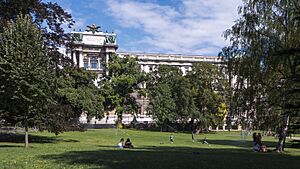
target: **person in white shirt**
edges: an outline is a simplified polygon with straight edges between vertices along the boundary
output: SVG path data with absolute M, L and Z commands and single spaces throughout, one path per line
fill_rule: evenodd
M 123 148 L 124 140 L 125 139 L 121 138 L 117 145 L 118 148 Z

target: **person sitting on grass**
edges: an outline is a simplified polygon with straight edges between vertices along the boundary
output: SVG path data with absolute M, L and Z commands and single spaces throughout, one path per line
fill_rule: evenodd
M 125 139 L 121 138 L 117 145 L 117 147 L 122 149 L 123 147 L 124 140 Z
M 258 141 L 257 141 L 259 145 L 259 152 L 265 152 L 263 153 L 267 152 L 267 146 L 262 143 L 262 138 L 261 133 L 258 133 L 257 138 Z
M 207 138 L 205 137 L 202 142 L 202 144 L 210 144 L 207 142 Z
M 257 133 L 253 133 L 253 151 L 256 152 L 267 152 L 267 146 L 263 144 L 262 143 L 262 138 L 261 133 L 255 134 Z
M 133 148 L 133 146 L 129 138 L 128 137 L 125 143 L 124 148 Z
M 174 142 L 174 136 L 172 134 L 170 137 L 170 143 L 173 144 Z

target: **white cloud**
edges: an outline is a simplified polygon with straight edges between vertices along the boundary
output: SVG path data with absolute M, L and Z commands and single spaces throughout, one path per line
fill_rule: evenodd
M 221 36 L 224 31 L 229 28 L 238 17 L 237 12 L 237 7 L 241 4 L 241 0 L 182 0 L 182 2 L 177 9 L 171 6 L 164 6 L 151 2 L 139 2 L 131 0 L 110 0 L 106 1 L 108 9 L 106 13 L 116 18 L 122 27 L 132 28 L 143 31 L 146 35 L 140 39 L 139 43 L 147 44 L 159 51 L 166 52 L 189 54 L 212 54 L 216 55 L 226 43 L 223 37 Z M 150 48 L 147 52 L 153 51 Z

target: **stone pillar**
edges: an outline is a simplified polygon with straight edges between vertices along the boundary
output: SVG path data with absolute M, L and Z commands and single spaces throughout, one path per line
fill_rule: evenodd
M 223 126 L 223 131 L 227 130 L 225 128 L 225 123 Z
M 105 71 L 106 76 L 110 75 L 109 74 L 108 67 L 109 58 L 109 54 L 107 51 L 105 54 L 105 63 L 107 67 L 107 69 Z
M 149 66 L 147 65 L 144 66 L 144 71 L 147 73 L 149 73 Z
M 74 65 L 77 65 L 76 54 L 76 50 L 73 50 L 72 53 L 72 57 Z
M 79 52 L 79 62 L 78 60 L 79 63 L 78 64 L 80 68 L 83 67 L 84 67 L 83 58 L 83 53 L 81 52 Z
M 141 115 L 145 114 L 144 113 L 144 96 L 141 96 L 142 103 L 141 106 Z

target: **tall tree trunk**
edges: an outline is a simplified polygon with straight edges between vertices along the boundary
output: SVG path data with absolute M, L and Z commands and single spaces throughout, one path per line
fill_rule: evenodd
M 289 120 L 289 115 L 287 114 L 286 113 L 283 117 L 283 126 L 279 136 L 279 139 L 278 144 L 276 150 L 280 152 L 283 151 L 284 151 L 285 140 L 286 138 L 288 128 Z
M 29 146 L 28 133 L 28 127 L 26 124 L 25 129 L 25 147 L 28 148 Z

